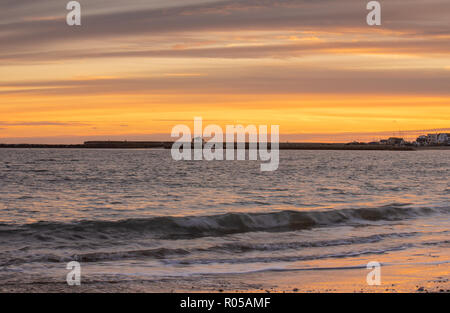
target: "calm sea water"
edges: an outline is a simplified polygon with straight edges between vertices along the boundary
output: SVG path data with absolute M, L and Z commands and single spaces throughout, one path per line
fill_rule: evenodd
M 66 263 L 74 260 L 82 263 L 83 281 L 99 281 L 158 279 L 171 276 L 208 275 L 273 270 L 284 271 L 333 267 L 342 268 L 366 265 L 368 261 L 376 260 L 386 264 L 424 262 L 438 262 L 445 264 L 449 261 L 450 205 L 450 151 L 391 152 L 387 151 L 280 151 L 280 168 L 274 172 L 260 172 L 259 161 L 172 161 L 168 150 L 104 150 L 0 149 L 0 279 L 4 282 L 31 282 L 65 281 Z

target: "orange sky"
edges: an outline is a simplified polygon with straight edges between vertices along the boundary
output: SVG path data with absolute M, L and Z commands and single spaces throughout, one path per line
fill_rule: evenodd
M 76 28 L 65 25 L 65 8 L 60 1 L 45 0 L 37 4 L 21 5 L 20 1 L 0 5 L 7 18 L 0 24 L 0 142 L 78 142 L 91 139 L 166 139 L 173 126 L 181 123 L 191 125 L 195 115 L 215 124 L 278 124 L 283 139 L 294 141 L 328 141 L 369 140 L 395 135 L 411 138 L 420 133 L 450 127 L 450 27 L 448 19 L 450 6 L 449 1 L 431 0 L 426 5 L 411 1 L 383 1 L 383 26 L 371 28 L 365 24 L 366 9 L 364 1 L 353 0 L 316 2 L 304 1 L 216 1 L 212 0 L 160 1 L 129 0 L 127 7 L 120 1 L 82 1 L 82 26 Z

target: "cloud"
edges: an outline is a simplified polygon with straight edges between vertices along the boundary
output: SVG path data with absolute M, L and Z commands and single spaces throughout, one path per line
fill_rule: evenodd
M 397 69 L 380 71 L 374 70 L 347 70 L 305 69 L 300 66 L 281 69 L 275 66 L 267 66 L 263 68 L 248 67 L 241 71 L 237 80 L 233 69 L 209 69 L 215 75 L 186 77 L 134 77 L 118 79 L 34 81 L 1 83 L 0 95 L 41 95 L 52 96 L 75 95 L 73 96 L 108 94 L 300 94 L 304 93 L 331 94 L 383 94 L 442 95 L 449 96 L 450 74 L 447 70 L 401 70 Z
M 129 134 L 115 135 L 111 134 L 111 135 L 105 134 L 107 135 L 81 136 L 51 136 L 29 137 L 18 137 L 0 138 L 0 143 L 13 144 L 27 143 L 30 144 L 80 144 L 86 141 L 114 141 L 116 140 L 121 141 L 126 140 L 130 141 L 134 140 L 147 141 L 159 141 L 172 140 L 169 134 Z
M 43 5 L 52 17 L 56 11 L 61 13 L 60 19 L 44 19 L 39 9 L 32 16 L 36 19 L 20 18 L 19 13 L 25 14 L 26 11 L 15 11 L 16 17 L 13 22 L 1 24 L 0 36 L 2 43 L 0 50 L 3 55 L 20 47 L 34 47 L 39 50 L 53 50 L 56 43 L 66 46 L 80 42 L 90 43 L 94 40 L 119 40 L 139 36 L 151 43 L 152 39 L 167 35 L 191 33 L 197 34 L 215 31 L 240 32 L 247 30 L 323 30 L 343 33 L 357 31 L 368 34 L 374 34 L 378 29 L 366 25 L 365 18 L 367 12 L 364 1 L 356 0 L 343 0 L 339 1 L 329 0 L 316 1 L 300 0 L 245 0 L 213 1 L 201 3 L 186 0 L 183 4 L 170 7 L 154 7 L 161 2 L 150 1 L 151 6 L 136 1 L 133 10 L 123 8 L 119 11 L 111 9 L 107 10 L 91 9 L 88 2 L 82 3 L 83 11 L 82 27 L 68 27 L 65 23 L 65 11 L 61 9 L 61 2 L 48 1 Z M 413 0 L 394 0 L 383 3 L 383 23 L 381 31 L 404 32 L 404 36 L 448 36 L 450 32 L 450 23 L 448 18 L 450 11 L 450 2 L 443 0 L 432 0 L 421 2 Z M 119 3 L 109 1 L 107 8 L 113 8 Z
M 392 39 L 373 41 L 362 40 L 354 42 L 333 41 L 325 42 L 306 42 L 294 44 L 279 44 L 245 45 L 230 47 L 225 46 L 219 47 L 180 49 L 165 49 L 113 51 L 93 50 L 52 51 L 44 54 L 26 53 L 20 53 L 0 55 L 0 60 L 7 61 L 26 61 L 35 62 L 68 60 L 72 59 L 115 58 L 226 58 L 234 59 L 243 58 L 285 58 L 302 57 L 310 55 L 343 54 L 377 54 L 436 55 L 447 56 L 450 52 L 450 39 L 410 39 L 401 41 Z M 166 74 L 166 76 L 200 76 L 205 74 L 197 73 L 178 73 L 173 74 Z
M 45 121 L 36 121 L 28 122 L 30 121 L 10 122 L 0 121 L 0 125 L 5 126 L 87 126 L 91 124 L 89 124 L 78 122 L 65 122 Z

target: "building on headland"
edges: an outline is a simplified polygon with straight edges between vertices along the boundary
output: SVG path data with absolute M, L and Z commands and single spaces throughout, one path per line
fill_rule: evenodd
M 439 133 L 437 139 L 437 143 L 441 145 L 442 144 L 449 144 L 450 142 L 450 134 L 448 133 Z
M 438 144 L 438 134 L 428 134 L 427 137 L 427 144 L 430 145 L 434 145 Z
M 435 146 L 450 145 L 450 133 L 433 133 L 435 134 L 420 135 L 416 140 L 416 145 L 421 146 Z
M 370 142 L 369 145 L 382 145 L 399 147 L 402 146 L 450 146 L 450 133 L 431 133 L 433 134 L 422 135 L 418 136 L 415 141 L 407 141 L 403 138 L 397 137 L 391 137 L 387 139 L 382 139 L 378 141 Z M 361 144 L 363 143 L 358 143 Z
M 348 145 L 355 144 L 361 145 L 365 144 L 373 146 L 376 145 L 394 146 L 398 147 L 399 146 L 404 146 L 409 144 L 403 138 L 391 137 L 388 139 L 382 139 L 378 141 L 373 141 L 368 143 L 356 142 L 349 143 Z
M 396 146 L 400 146 L 405 144 L 405 140 L 402 138 L 395 137 L 391 137 L 387 140 L 387 144 L 390 145 Z
M 419 136 L 416 140 L 416 144 L 422 146 L 426 145 L 428 141 L 428 137 L 424 135 Z

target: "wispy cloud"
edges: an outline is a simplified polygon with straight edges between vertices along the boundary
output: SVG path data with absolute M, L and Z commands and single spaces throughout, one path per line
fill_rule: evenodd
M 12 82 L 0 84 L 6 90 L 0 91 L 0 95 L 45 95 L 49 96 L 66 95 L 136 94 L 167 93 L 174 92 L 180 94 L 221 94 L 225 93 L 242 94 L 290 94 L 313 93 L 352 94 L 387 94 L 444 95 L 450 95 L 450 72 L 443 70 L 386 70 L 382 71 L 370 70 L 338 70 L 306 69 L 299 67 L 285 68 L 283 72 L 269 66 L 265 68 L 258 68 L 250 67 L 240 74 L 238 81 L 232 71 L 216 69 L 213 75 L 206 76 L 146 77 L 134 77 L 118 79 L 35 81 Z
M 0 121 L 0 125 L 5 126 L 89 126 L 90 124 L 79 122 L 67 122 L 47 121 L 18 121 L 10 122 Z
M 52 13 L 58 11 L 61 15 L 61 19 L 47 18 L 38 10 L 26 18 L 20 18 L 20 14 L 31 14 L 24 10 L 11 10 L 16 19 L 9 23 L 3 23 L 0 33 L 2 39 L 1 54 L 5 53 L 19 47 L 39 45 L 44 51 L 47 45 L 54 46 L 56 42 L 67 43 L 86 42 L 98 39 L 124 39 L 136 36 L 147 38 L 147 42 L 169 33 L 176 36 L 187 33 L 200 34 L 215 31 L 223 32 L 253 30 L 301 30 L 332 31 L 337 33 L 352 32 L 375 33 L 376 29 L 369 30 L 365 23 L 366 3 L 358 0 L 346 0 L 338 1 L 326 0 L 318 1 L 296 0 L 246 0 L 212 1 L 201 3 L 194 1 L 185 1 L 178 6 L 155 8 L 156 1 L 150 5 L 140 2 L 135 3 L 134 10 L 99 10 L 97 5 L 92 10 L 89 2 L 83 3 L 83 26 L 75 30 L 65 25 L 65 11 L 61 9 L 61 3 L 47 0 L 42 5 Z M 414 36 L 450 36 L 450 25 L 448 18 L 450 11 L 450 3 L 445 0 L 430 0 L 426 2 L 393 0 L 385 3 L 383 7 L 383 31 L 403 32 L 405 37 Z M 107 7 L 111 8 L 115 2 L 108 1 Z M 7 8 L 13 4 L 9 3 L 3 6 Z

